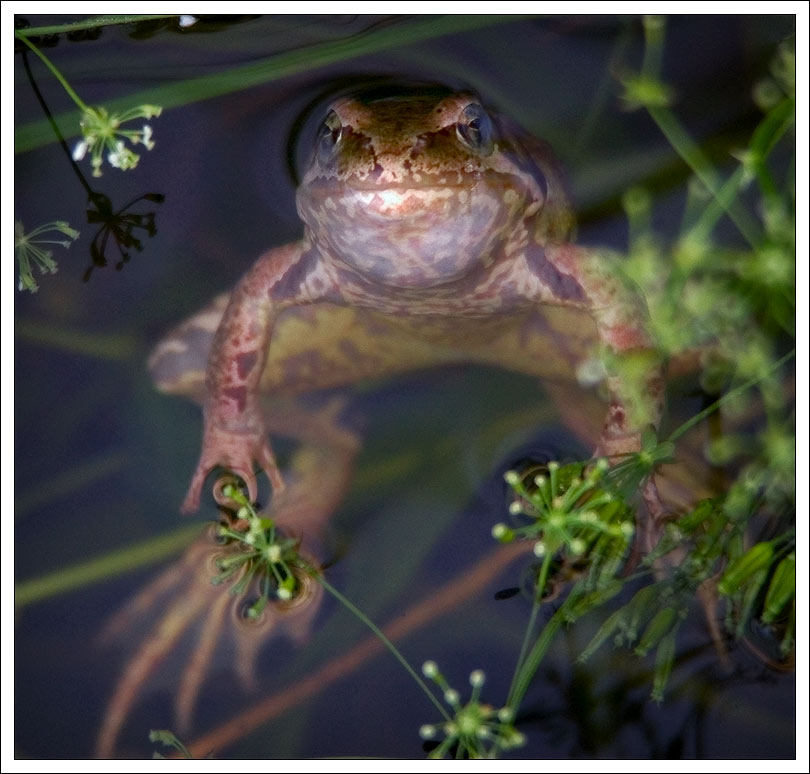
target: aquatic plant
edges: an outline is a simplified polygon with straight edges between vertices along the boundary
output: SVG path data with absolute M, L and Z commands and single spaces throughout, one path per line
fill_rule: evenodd
M 623 198 L 632 236 L 625 270 L 645 289 L 657 344 L 670 357 L 689 350 L 701 352 L 703 389 L 724 395 L 678 428 L 662 443 L 649 432 L 640 451 L 610 469 L 599 460 L 583 475 L 587 463 L 546 463 L 546 472 L 533 478 L 511 470 L 505 477 L 517 496 L 509 512 L 531 517 L 529 524 L 513 527 L 498 523 L 492 533 L 499 540 L 527 539 L 535 541 L 535 554 L 543 560 L 536 587 L 535 608 L 546 589 L 551 558 L 564 565 L 578 558 L 582 577 L 571 585 L 564 600 L 530 649 L 528 632 L 508 705 L 515 708 L 558 628 L 608 604 L 628 583 L 643 583 L 630 600 L 610 614 L 579 658 L 584 662 L 611 637 L 616 646 L 630 646 L 639 657 L 656 650 L 651 697 L 661 702 L 675 660 L 677 631 L 697 599 L 704 605 L 710 631 L 722 656 L 723 636 L 714 623 L 715 608 L 724 600 L 727 634 L 740 640 L 756 618 L 779 638 L 782 658 L 789 657 L 795 638 L 795 432 L 783 388 L 783 367 L 795 356 L 792 351 L 779 357 L 795 327 L 795 201 L 791 184 L 777 184 L 767 162 L 795 121 L 794 51 L 792 39 L 781 44 L 771 66 L 772 77 L 755 88 L 765 115 L 746 149 L 737 154 L 739 165 L 724 181 L 681 127 L 671 109 L 672 91 L 658 79 L 666 21 L 660 17 L 644 19 L 647 46 L 641 72 L 622 76 L 628 108 L 645 108 L 695 173 L 679 239 L 670 252 L 650 228 L 650 196 L 635 188 Z M 626 542 L 630 537 L 628 491 L 663 464 L 677 461 L 676 441 L 715 412 L 740 403 L 755 387 L 762 397 L 766 425 L 754 437 L 726 433 L 713 439 L 706 450 L 711 462 L 735 465 L 736 476 L 724 492 L 671 516 L 636 568 L 620 576 Z M 748 244 L 748 250 L 723 248 L 710 235 L 725 214 Z M 745 549 L 749 529 L 769 518 L 776 536 Z M 759 219 L 743 206 L 743 196 L 754 182 L 759 187 Z M 603 510 L 614 501 L 626 509 L 619 517 Z
M 26 234 L 22 223 L 15 221 L 15 241 L 14 248 L 19 270 L 19 290 L 26 289 L 33 293 L 37 291 L 39 287 L 33 275 L 33 266 L 37 267 L 42 274 L 51 273 L 56 273 L 58 267 L 52 256 L 52 250 L 42 245 L 58 245 L 67 249 L 79 236 L 79 232 L 69 226 L 67 222 L 57 221 L 41 225 Z M 44 239 L 43 235 L 49 232 L 58 232 L 68 239 Z
M 419 735 L 425 740 L 436 745 L 429 753 L 430 758 L 443 758 L 452 753 L 455 758 L 483 759 L 500 757 L 502 753 L 519 748 L 525 744 L 525 736 L 514 728 L 514 713 L 507 707 L 496 709 L 480 701 L 481 690 L 485 682 L 485 673 L 479 669 L 470 673 L 469 680 L 472 690 L 469 700 L 462 706 L 459 692 L 450 687 L 434 661 L 426 661 L 422 667 L 423 674 L 434 682 L 440 689 L 445 702 L 449 705 L 453 713 L 451 718 L 437 725 L 427 724 L 420 728 Z
M 120 270 L 130 257 L 129 249 L 142 250 L 142 241 L 132 232 L 142 228 L 150 238 L 155 234 L 154 213 L 136 213 L 129 210 L 142 199 L 161 204 L 163 196 L 157 193 L 147 193 L 134 199 L 116 211 L 108 196 L 92 189 L 77 165 L 86 155 L 90 154 L 93 177 L 101 177 L 105 152 L 109 165 L 124 170 L 136 168 L 140 156 L 128 146 L 142 144 L 148 151 L 154 147 L 151 126 L 147 123 L 136 129 L 124 128 L 123 124 L 139 118 L 152 118 L 160 115 L 162 108 L 156 105 L 146 104 L 111 112 L 104 106 L 89 107 L 79 96 L 62 73 L 34 42 L 50 31 L 98 30 L 105 24 L 135 21 L 145 17 L 100 17 L 95 24 L 80 23 L 49 28 L 17 28 L 14 37 L 20 42 L 25 69 L 34 92 L 56 137 L 67 153 L 67 144 L 34 79 L 26 55 L 29 50 L 40 59 L 81 111 L 78 124 L 82 137 L 70 154 L 70 162 L 88 198 L 87 220 L 90 225 L 101 224 L 92 241 L 90 249 L 91 263 L 84 276 L 86 282 L 94 268 L 107 265 L 106 252 L 110 236 L 119 250 L 122 259 L 115 266 Z M 43 271 L 56 272 L 56 265 L 48 251 L 38 250 L 27 242 L 20 228 L 20 237 L 15 230 L 15 248 L 20 266 L 20 289 L 37 290 L 29 269 L 29 258 L 35 259 Z M 58 222 L 39 229 L 57 228 L 75 240 L 80 233 L 72 229 L 65 231 L 67 224 Z
M 184 744 L 169 730 L 151 730 L 149 734 L 149 740 L 153 743 L 159 743 L 166 747 L 172 748 L 178 752 L 182 758 L 191 759 L 192 755 Z M 153 758 L 158 759 L 162 759 L 166 757 L 155 750 L 153 754 Z
M 455 705 L 433 726 L 434 756 L 462 750 L 460 734 L 488 728 L 487 723 L 501 721 L 520 727 L 523 698 L 555 638 L 570 624 L 588 617 L 601 619 L 597 633 L 579 656 L 585 661 L 610 644 L 655 657 L 651 694 L 662 701 L 675 661 L 676 643 L 684 615 L 708 594 L 709 603 L 725 606 L 725 630 L 743 640 L 752 621 L 759 621 L 778 637 L 781 654 L 788 662 L 795 638 L 795 540 L 793 529 L 795 446 L 794 419 L 783 389 L 790 358 L 779 357 L 790 347 L 795 313 L 795 190 L 768 168 L 771 153 L 785 149 L 793 121 L 789 43 L 781 46 L 769 77 L 756 86 L 764 117 L 749 145 L 737 151 L 738 166 L 726 177 L 701 156 L 673 116 L 674 93 L 652 72 L 634 83 L 632 73 L 624 78 L 628 106 L 646 108 L 693 167 L 681 235 L 673 245 L 651 230 L 652 197 L 637 186 L 623 196 L 631 236 L 626 267 L 650 300 L 652 323 L 660 349 L 673 356 L 687 349 L 699 352 L 701 382 L 708 395 L 727 395 L 663 442 L 649 434 L 643 454 L 621 462 L 609 473 L 599 462 L 545 463 L 545 470 L 515 471 L 510 523 L 494 528 L 496 538 L 536 546 L 530 597 L 534 610 L 508 699 L 498 711 L 480 703 L 480 684 L 467 704 L 456 698 L 457 709 L 473 708 L 454 726 Z M 731 481 L 720 494 L 672 516 L 651 553 L 632 568 L 629 554 L 639 531 L 631 531 L 635 504 L 627 502 L 625 481 L 638 480 L 677 455 L 676 442 L 711 416 L 740 417 L 747 408 L 752 417 L 761 411 L 765 427 L 751 434 L 752 419 L 738 429 L 715 434 L 706 446 L 707 460 L 730 471 Z M 238 561 L 220 566 L 214 576 L 240 565 L 221 585 L 234 590 L 241 573 L 253 567 L 249 588 L 265 596 L 246 598 L 245 610 L 279 601 L 279 591 L 295 561 L 278 534 L 270 535 L 274 524 L 257 512 L 222 538 Z M 728 248 L 712 232 L 722 220 L 735 223 L 747 246 Z M 650 41 L 661 49 L 665 25 L 655 19 L 647 24 Z M 91 579 L 110 578 L 133 564 L 116 563 Z M 244 538 L 252 532 L 269 550 L 259 550 Z M 27 142 L 38 142 L 30 126 L 19 135 Z M 55 576 L 48 595 L 66 591 Z M 555 610 L 538 633 L 540 612 Z M 462 754 L 482 754 L 470 739 Z M 156 561 L 148 549 L 135 565 Z M 509 752 L 505 745 L 482 752 Z
M 73 161 L 80 161 L 89 153 L 94 177 L 101 177 L 105 152 L 109 166 L 123 170 L 136 168 L 140 156 L 126 144 L 143 145 L 147 151 L 154 147 L 152 128 L 147 122 L 137 129 L 125 129 L 122 125 L 140 118 L 149 119 L 160 116 L 163 107 L 146 103 L 120 111 L 111 111 L 102 105 L 91 107 L 83 101 L 60 71 L 31 39 L 42 33 L 42 29 L 15 29 L 15 38 L 20 41 L 38 57 L 57 80 L 81 112 L 79 127 L 82 138 L 73 149 Z M 121 23 L 126 23 L 128 19 L 122 19 Z

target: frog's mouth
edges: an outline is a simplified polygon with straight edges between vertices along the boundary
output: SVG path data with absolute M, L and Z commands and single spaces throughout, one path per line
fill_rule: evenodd
M 504 209 L 501 201 L 471 185 L 387 186 L 375 188 L 332 187 L 324 197 L 299 197 L 299 211 L 314 242 L 324 248 L 324 252 L 357 271 L 371 281 L 398 288 L 424 288 L 451 282 L 480 267 L 503 232 Z
M 469 204 L 471 186 L 409 186 L 378 188 L 347 188 L 340 197 L 340 204 L 348 209 L 360 208 L 362 216 L 375 217 L 381 220 L 432 218 L 452 218 L 465 210 Z

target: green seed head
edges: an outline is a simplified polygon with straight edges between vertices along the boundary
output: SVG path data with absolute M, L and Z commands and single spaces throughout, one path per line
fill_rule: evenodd
M 434 679 L 439 673 L 438 667 L 435 661 L 429 660 L 424 662 L 422 666 L 422 671 L 425 677 L 430 679 Z
M 419 734 L 422 739 L 429 740 L 434 738 L 437 730 L 435 726 L 427 724 L 421 726 L 419 730 Z
M 504 473 L 504 480 L 511 486 L 516 486 L 520 481 L 520 476 L 516 471 L 510 470 Z
M 479 669 L 474 671 L 470 674 L 469 681 L 472 687 L 480 687 L 484 684 L 485 680 L 485 674 L 482 670 Z

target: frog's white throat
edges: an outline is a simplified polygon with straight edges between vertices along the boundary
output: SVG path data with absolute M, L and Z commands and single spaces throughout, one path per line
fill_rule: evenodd
M 299 197 L 299 212 L 307 225 L 310 238 L 325 253 L 355 270 L 370 282 L 396 288 L 427 288 L 452 282 L 479 269 L 497 247 L 497 243 L 504 234 L 507 215 L 502 202 L 482 186 L 443 186 L 439 187 L 394 187 L 379 189 L 355 189 L 344 187 L 323 198 Z

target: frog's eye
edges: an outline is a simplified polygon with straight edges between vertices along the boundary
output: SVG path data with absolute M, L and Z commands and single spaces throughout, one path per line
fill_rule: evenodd
M 342 136 L 342 126 L 340 118 L 335 111 L 330 110 L 320 128 L 317 141 L 317 151 L 320 161 L 324 163 L 330 161 L 333 157 L 337 146 Z
M 493 149 L 493 129 L 491 119 L 481 105 L 477 103 L 470 103 L 464 108 L 459 117 L 456 127 L 458 137 L 464 144 L 473 150 L 484 155 L 489 155 Z

